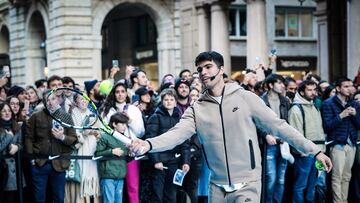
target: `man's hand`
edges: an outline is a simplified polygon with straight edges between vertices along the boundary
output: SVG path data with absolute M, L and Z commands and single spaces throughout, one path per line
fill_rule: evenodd
M 134 139 L 136 140 L 133 140 L 131 144 L 129 145 L 131 146 L 128 146 L 131 151 L 131 153 L 135 154 L 135 156 L 139 156 L 144 154 L 150 150 L 150 144 L 146 141 L 138 139 Z
M 356 115 L 356 109 L 352 107 L 348 107 L 342 111 L 339 115 L 341 119 L 345 118 L 352 115 Z
M 119 157 L 123 155 L 124 153 L 124 151 L 119 148 L 115 148 L 113 149 L 112 150 L 112 154 L 118 156 Z
M 116 75 L 116 73 L 120 71 L 120 68 L 115 66 L 110 69 L 110 74 L 109 78 L 112 79 L 114 79 L 115 75 Z
M 356 112 L 357 113 L 355 108 L 351 107 L 348 107 L 349 111 L 348 109 L 349 113 L 349 115 L 356 116 Z
M 268 134 L 268 135 L 265 136 L 265 137 L 267 144 L 272 145 L 278 144 L 277 143 L 276 138 L 273 136 Z
M 190 166 L 187 164 L 183 164 L 182 167 L 182 171 L 186 173 L 190 170 Z
M 326 172 L 329 173 L 332 169 L 333 165 L 332 164 L 331 159 L 322 152 L 320 152 L 315 158 L 322 163 L 324 167 Z
M 126 67 L 125 74 L 125 79 L 129 79 L 131 74 L 132 74 L 135 69 L 135 67 L 131 65 L 127 65 Z
M 155 163 L 154 166 L 155 169 L 162 170 L 164 169 L 163 163 L 161 162 L 157 162 L 159 163 Z
M 55 138 L 60 140 L 64 140 L 65 138 L 64 132 L 64 128 L 62 127 L 58 128 L 52 128 L 52 133 Z

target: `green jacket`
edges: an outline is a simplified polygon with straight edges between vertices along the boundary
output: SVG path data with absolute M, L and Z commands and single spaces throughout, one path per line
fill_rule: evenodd
M 98 140 L 96 151 L 96 156 L 105 156 L 116 157 L 112 153 L 112 149 L 120 147 L 124 152 L 124 155 L 120 157 L 117 157 L 118 159 L 107 160 L 103 160 L 98 162 L 99 174 L 100 178 L 103 179 L 122 179 L 125 177 L 126 173 L 126 155 L 128 154 L 128 150 L 123 143 L 118 140 L 112 136 L 111 136 L 107 134 L 103 134 L 99 141 Z

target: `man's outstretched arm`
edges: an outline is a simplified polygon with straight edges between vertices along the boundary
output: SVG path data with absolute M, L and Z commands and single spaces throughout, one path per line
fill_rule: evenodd
M 173 148 L 178 145 L 182 144 L 185 140 L 189 139 L 196 131 L 196 126 L 193 108 L 189 107 L 184 113 L 184 114 L 178 123 L 172 128 L 168 131 L 157 137 L 144 140 L 137 139 L 133 141 L 129 147 L 132 152 L 138 156 L 150 151 L 151 152 L 159 152 L 169 150 Z

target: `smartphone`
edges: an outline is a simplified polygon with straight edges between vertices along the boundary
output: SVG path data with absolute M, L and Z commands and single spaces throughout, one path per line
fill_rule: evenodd
M 61 126 L 61 124 L 55 120 L 53 120 L 52 123 L 53 128 L 59 129 Z
M 119 61 L 117 60 L 112 60 L 112 67 L 119 67 Z

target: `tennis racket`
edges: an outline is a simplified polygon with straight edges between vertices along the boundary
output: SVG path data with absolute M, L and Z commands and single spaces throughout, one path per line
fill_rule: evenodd
M 131 144 L 132 139 L 114 130 L 107 124 L 103 120 L 99 114 L 98 110 L 96 106 L 87 95 L 78 90 L 70 88 L 62 87 L 50 91 L 45 98 L 44 104 L 50 115 L 54 120 L 63 126 L 69 128 L 80 130 L 99 130 L 104 132 L 115 137 L 115 138 L 128 145 Z

